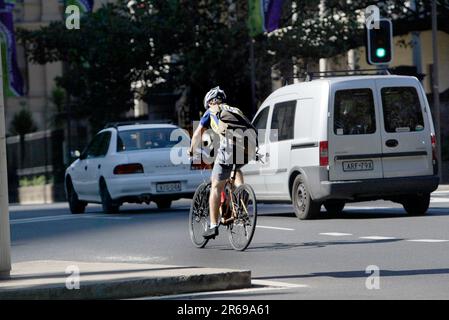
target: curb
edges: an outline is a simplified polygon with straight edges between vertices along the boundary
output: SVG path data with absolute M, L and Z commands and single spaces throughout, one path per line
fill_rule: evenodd
M 251 271 L 227 271 L 205 274 L 198 274 L 187 276 L 175 276 L 139 278 L 134 278 L 116 281 L 94 282 L 96 281 L 81 283 L 79 290 L 68 290 L 63 284 L 15 288 L 6 288 L 0 290 L 0 300 L 79 300 L 102 299 L 121 299 L 187 293 L 210 291 L 216 291 L 249 288 L 251 285 Z

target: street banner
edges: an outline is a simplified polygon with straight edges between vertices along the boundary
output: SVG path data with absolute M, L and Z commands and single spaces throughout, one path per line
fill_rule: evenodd
M 24 88 L 22 75 L 21 74 L 17 62 L 17 56 L 15 34 L 14 30 L 13 11 L 15 4 L 15 0 L 0 0 L 0 47 L 2 54 L 3 80 L 4 94 L 6 97 L 11 96 L 22 96 Z
M 65 7 L 66 7 L 70 5 L 74 5 L 78 7 L 80 9 L 80 13 L 83 14 L 93 12 L 94 0 L 66 0 L 64 1 Z
M 250 35 L 253 37 L 265 32 L 271 32 L 275 30 L 279 27 L 279 23 L 282 11 L 284 0 L 249 0 L 248 3 L 249 12 L 248 21 L 248 26 L 250 31 Z

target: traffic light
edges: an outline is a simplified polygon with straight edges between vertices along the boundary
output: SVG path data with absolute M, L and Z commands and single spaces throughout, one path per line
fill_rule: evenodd
M 367 60 L 368 64 L 373 65 L 386 65 L 390 63 L 392 59 L 393 55 L 393 39 L 392 24 L 390 20 L 386 19 L 379 19 L 378 29 L 374 27 L 366 30 L 367 32 L 367 42 L 366 46 Z

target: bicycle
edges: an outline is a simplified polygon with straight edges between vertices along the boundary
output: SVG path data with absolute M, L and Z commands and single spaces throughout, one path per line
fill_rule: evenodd
M 257 202 L 255 194 L 251 186 L 247 184 L 243 184 L 235 188 L 235 181 L 236 169 L 234 164 L 231 176 L 227 181 L 221 196 L 220 217 L 220 221 L 219 226 L 223 225 L 227 228 L 229 240 L 234 250 L 240 251 L 244 251 L 250 244 L 255 232 L 257 220 Z M 194 195 L 189 215 L 189 230 L 192 243 L 199 248 L 204 248 L 210 239 L 204 239 L 202 234 L 209 226 L 209 198 L 211 182 L 203 182 L 197 189 Z

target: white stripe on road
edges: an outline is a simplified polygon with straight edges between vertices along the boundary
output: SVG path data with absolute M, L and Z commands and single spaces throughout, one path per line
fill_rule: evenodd
M 260 280 L 252 280 L 252 285 L 261 286 L 264 286 L 260 288 L 237 289 L 235 290 L 219 291 L 203 292 L 186 294 L 170 295 L 154 297 L 150 297 L 138 298 L 134 300 L 156 300 L 175 299 L 179 299 L 192 298 L 204 296 L 206 297 L 212 295 L 238 294 L 247 293 L 264 292 L 268 291 L 283 290 L 297 288 L 308 288 L 308 285 L 300 284 L 295 284 L 280 282 Z
M 79 218 L 96 219 L 116 220 L 129 220 L 132 218 L 130 217 L 112 217 L 108 216 L 90 215 L 86 215 L 84 216 L 80 216 Z
M 320 235 L 331 236 L 339 237 L 344 236 L 350 236 L 353 234 L 347 233 L 343 233 L 333 232 L 329 232 L 327 233 L 320 233 Z
M 77 216 L 69 215 L 62 215 L 58 216 L 48 216 L 32 218 L 17 219 L 13 219 L 9 222 L 12 224 L 21 224 L 30 223 L 43 222 L 56 221 L 79 218 Z
M 396 239 L 395 237 L 391 237 L 377 236 L 365 236 L 363 237 L 359 237 L 359 239 L 377 240 L 391 240 Z
M 277 227 L 265 226 L 257 225 L 256 228 L 269 229 L 279 230 L 288 231 L 295 231 L 295 229 L 287 228 Z
M 413 242 L 417 242 L 432 243 L 436 243 L 449 242 L 449 240 L 437 239 L 414 239 L 410 240 L 406 240 L 406 241 Z
M 130 217 L 110 217 L 91 215 L 86 215 L 82 216 L 78 215 L 60 215 L 58 216 L 47 216 L 31 218 L 15 219 L 10 220 L 10 224 L 12 225 L 19 224 L 36 223 L 41 222 L 47 222 L 67 220 L 76 219 L 95 219 L 118 220 L 128 220 L 132 218 Z
M 430 202 L 435 203 L 445 203 L 449 202 L 449 198 L 432 198 L 431 197 Z

